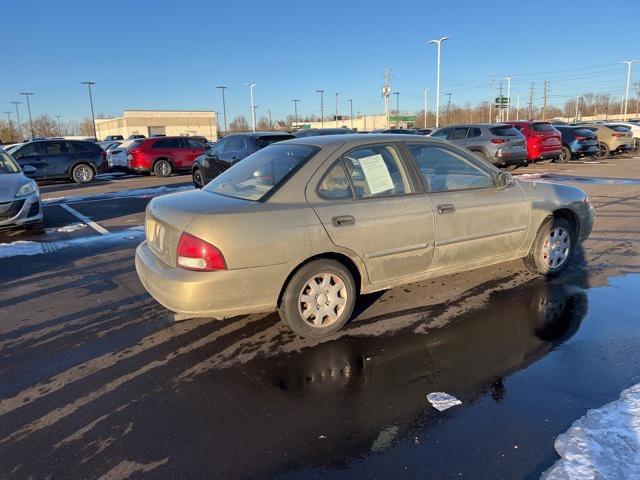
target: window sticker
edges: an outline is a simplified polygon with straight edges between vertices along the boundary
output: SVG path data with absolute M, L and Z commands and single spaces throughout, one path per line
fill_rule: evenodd
M 360 158 L 359 161 L 364 175 L 370 191 L 371 196 L 379 193 L 393 189 L 394 185 L 390 174 L 386 164 L 381 154 L 376 154 L 366 157 Z

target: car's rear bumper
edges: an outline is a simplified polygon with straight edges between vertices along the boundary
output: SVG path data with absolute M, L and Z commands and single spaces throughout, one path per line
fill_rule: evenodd
M 569 147 L 571 150 L 572 154 L 578 157 L 592 156 L 597 154 L 599 150 L 597 143 L 593 145 L 582 145 L 570 144 Z
M 610 147 L 612 152 L 619 153 L 624 153 L 633 150 L 633 143 L 624 143 L 620 144 L 614 144 Z
M 9 205 L 3 204 L 0 214 L 0 229 L 7 229 L 23 227 L 38 223 L 43 220 L 42 208 L 39 195 L 33 194 L 26 197 L 16 199 Z
M 289 272 L 291 265 L 283 264 L 234 270 L 225 270 L 210 272 L 199 272 L 168 266 L 156 257 L 147 244 L 143 242 L 136 249 L 135 262 L 137 273 L 143 285 L 155 300 L 173 312 L 189 317 L 212 317 L 220 319 L 238 315 L 272 311 L 276 309 L 281 287 Z

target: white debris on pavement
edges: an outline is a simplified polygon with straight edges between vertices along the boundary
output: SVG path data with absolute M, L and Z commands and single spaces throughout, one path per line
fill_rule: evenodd
M 555 465 L 542 475 L 542 480 L 597 479 L 640 479 L 640 383 L 623 391 L 620 399 L 597 409 L 589 410 L 586 415 L 575 422 L 569 430 L 558 437 L 555 442 L 555 449 L 561 458 Z
M 149 188 L 135 189 L 129 190 L 91 194 L 48 198 L 44 198 L 42 202 L 47 204 L 68 203 L 91 200 L 93 199 L 114 198 L 140 197 L 155 196 L 160 194 L 173 193 L 194 189 L 194 186 L 190 185 L 175 187 L 164 186 Z
M 443 411 L 452 407 L 458 405 L 462 404 L 462 402 L 453 396 L 443 392 L 434 392 L 427 395 L 427 400 L 431 403 L 433 407 L 440 411 Z
M 383 428 L 376 439 L 373 443 L 371 447 L 371 452 L 379 452 L 387 449 L 391 446 L 399 431 L 399 427 L 394 425 Z
M 49 253 L 72 247 L 77 247 L 89 244 L 106 244 L 126 240 L 132 240 L 144 238 L 144 229 L 139 226 L 105 235 L 97 236 L 90 236 L 52 242 L 20 241 L 2 244 L 0 244 L 0 258 L 5 258 L 17 256 L 31 256 Z
M 47 229 L 47 232 L 72 233 L 70 232 L 74 232 L 85 228 L 88 226 L 84 223 L 79 222 L 77 223 L 70 224 L 62 227 Z

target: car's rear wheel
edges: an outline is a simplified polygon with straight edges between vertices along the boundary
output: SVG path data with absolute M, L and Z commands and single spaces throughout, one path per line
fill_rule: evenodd
M 92 167 L 86 164 L 78 164 L 73 168 L 72 173 L 72 178 L 75 183 L 82 184 L 88 183 L 92 181 L 95 177 L 95 173 Z
M 553 276 L 558 274 L 567 268 L 575 247 L 575 225 L 567 219 L 559 217 L 549 217 L 541 226 L 538 232 L 528 255 L 524 259 L 527 267 L 533 272 L 542 275 Z
M 202 174 L 199 168 L 197 168 L 193 170 L 192 177 L 194 185 L 196 188 L 200 189 L 204 187 L 204 181 L 202 175 Z
M 610 157 L 610 151 L 608 145 L 602 142 L 599 142 L 598 147 L 598 153 L 592 158 L 601 159 L 605 159 Z
M 564 146 L 563 145 L 562 150 L 562 151 L 560 155 L 557 160 L 558 163 L 566 163 L 570 161 L 572 157 L 572 155 L 571 151 L 568 147 Z
M 154 174 L 159 177 L 167 177 L 171 175 L 172 171 L 172 165 L 167 159 L 162 159 L 155 162 L 153 169 Z
M 350 318 L 355 304 L 356 290 L 354 279 L 350 271 L 344 265 L 337 261 L 329 259 L 321 259 L 310 262 L 299 269 L 290 280 L 284 292 L 279 310 L 279 314 L 283 322 L 292 330 L 300 336 L 311 338 L 321 338 L 332 334 L 341 329 Z

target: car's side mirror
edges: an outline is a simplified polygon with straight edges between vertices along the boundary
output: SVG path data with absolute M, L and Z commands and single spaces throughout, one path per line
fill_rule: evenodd
M 36 168 L 30 165 L 27 165 L 23 167 L 22 170 L 24 174 L 25 175 L 29 177 L 37 175 L 36 174 Z
M 497 182 L 499 187 L 507 188 L 512 186 L 515 185 L 515 181 L 513 177 L 509 172 L 501 171 L 498 176 L 498 182 Z

